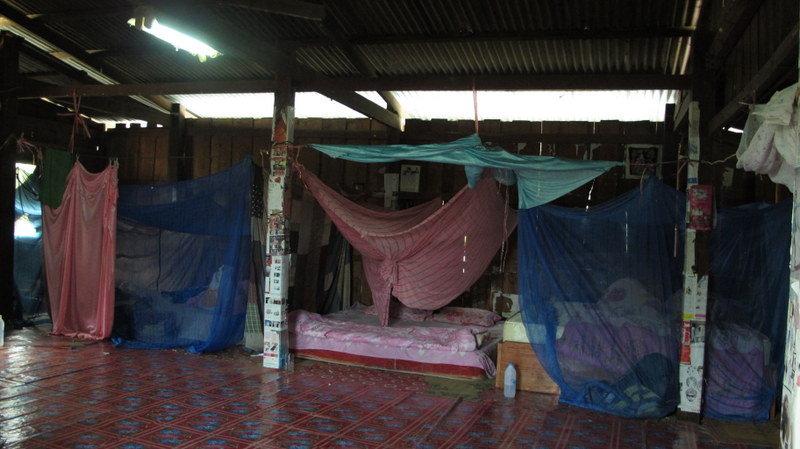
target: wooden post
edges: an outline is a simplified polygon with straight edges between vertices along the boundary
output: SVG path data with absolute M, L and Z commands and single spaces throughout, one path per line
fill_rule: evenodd
M 171 108 L 168 150 L 168 182 L 187 180 L 192 178 L 192 158 L 186 143 L 185 108 L 180 104 L 172 104 Z
M 294 92 L 289 77 L 278 77 L 278 88 L 275 93 L 271 150 L 267 169 L 269 176 L 267 183 L 267 206 L 268 213 L 266 271 L 264 302 L 264 339 L 263 366 L 271 368 L 291 369 L 292 365 L 288 345 L 288 325 L 287 320 L 288 308 L 289 278 L 291 259 L 290 250 L 291 184 L 287 179 L 290 174 L 290 166 L 288 162 L 288 146 L 292 144 L 294 136 Z
M 0 252 L 3 258 L 3 262 L 0 266 L 0 314 L 7 325 L 13 325 L 14 319 L 14 281 L 13 277 L 14 267 L 14 239 L 16 171 L 16 147 L 10 141 L 8 145 L 0 147 Z M 0 146 L 4 143 L 9 136 L 16 133 L 17 109 L 17 99 L 15 91 L 19 86 L 19 51 L 22 39 L 3 30 L 0 34 Z
M 699 187 L 698 183 L 700 158 L 700 111 L 698 102 L 693 101 L 689 108 L 689 135 L 687 177 L 686 231 L 683 275 L 684 277 L 682 315 L 683 319 L 679 374 L 680 386 L 680 397 L 679 410 L 684 417 L 699 420 L 702 402 L 705 356 L 706 317 L 707 313 L 708 261 L 709 230 L 692 228 L 692 192 Z
M 713 207 L 703 208 L 700 194 L 706 195 L 707 203 L 713 204 L 711 185 L 704 185 L 700 163 L 702 151 L 708 151 L 710 147 L 710 132 L 708 125 L 715 107 L 715 86 L 712 74 L 707 66 L 705 58 L 710 44 L 711 28 L 709 22 L 711 6 L 704 5 L 693 37 L 692 60 L 692 99 L 688 111 L 688 159 L 686 185 L 686 228 L 684 249 L 682 323 L 682 334 L 679 365 L 680 399 L 678 407 L 679 417 L 699 422 L 701 418 L 704 380 L 706 324 L 710 262 L 710 233 L 713 222 L 711 215 Z

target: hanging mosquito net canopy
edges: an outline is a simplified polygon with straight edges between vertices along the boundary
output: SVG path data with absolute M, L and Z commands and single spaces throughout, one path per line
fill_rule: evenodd
M 598 176 L 617 164 L 613 162 L 566 160 L 553 157 L 517 156 L 500 149 L 484 147 L 477 134 L 448 143 L 415 146 L 407 145 L 381 145 L 375 146 L 314 144 L 310 146 L 334 158 L 370 163 L 409 160 L 465 165 L 468 184 L 445 204 L 437 199 L 410 209 L 377 211 L 351 202 L 326 185 L 298 163 L 296 167 L 307 188 L 315 197 L 345 237 L 363 255 L 365 276 L 370 286 L 378 317 L 384 325 L 388 324 L 389 304 L 392 295 L 408 307 L 432 311 L 446 305 L 472 285 L 485 270 L 508 235 L 516 225 L 516 213 L 509 209 L 496 184 L 487 174 L 492 171 L 495 178 L 506 184 L 518 184 L 520 207 L 532 207 L 555 199 Z
M 116 260 L 116 293 L 114 342 L 121 346 L 139 348 L 163 348 L 186 347 L 191 353 L 222 350 L 239 342 L 243 338 L 248 291 L 251 236 L 250 211 L 254 164 L 249 156 L 236 166 L 209 176 L 180 182 L 149 185 L 121 185 L 119 191 Z
M 451 142 L 421 145 L 338 145 L 312 144 L 311 147 L 332 157 L 359 162 L 374 163 L 394 162 L 404 160 L 412 160 L 464 165 L 469 188 L 476 187 L 485 169 L 491 169 L 496 180 L 507 185 L 517 184 L 520 209 L 532 208 L 558 198 L 602 174 L 613 167 L 623 165 L 619 162 L 565 159 L 547 156 L 533 156 L 512 154 L 498 147 L 488 147 L 483 145 L 478 134 L 474 134 Z

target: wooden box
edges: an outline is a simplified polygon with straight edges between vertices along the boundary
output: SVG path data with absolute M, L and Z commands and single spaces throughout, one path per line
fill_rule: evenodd
M 553 394 L 560 394 L 560 388 L 549 376 L 539 362 L 530 344 L 527 343 L 507 341 L 499 343 L 496 382 L 496 387 L 503 388 L 505 370 L 509 362 L 513 362 L 517 372 L 517 390 Z

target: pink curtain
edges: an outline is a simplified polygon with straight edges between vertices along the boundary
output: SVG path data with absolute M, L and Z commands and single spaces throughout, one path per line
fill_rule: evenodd
M 364 260 L 364 270 L 381 323 L 388 324 L 389 303 L 392 295 L 408 307 L 429 310 L 434 310 L 445 306 L 472 285 L 483 273 L 517 222 L 516 212 L 508 208 L 493 179 L 484 177 L 475 189 L 465 187 L 443 206 L 441 200 L 435 200 L 413 208 L 399 211 L 378 211 L 361 206 L 346 199 L 330 188 L 300 164 L 295 165 L 307 188 L 317 200 L 343 235 L 361 254 Z
M 117 195 L 117 164 L 111 164 L 102 172 L 94 174 L 87 171 L 80 162 L 76 162 L 69 173 L 62 203 L 57 209 L 45 205 L 43 217 L 43 239 L 45 270 L 53 324 L 52 333 L 86 339 L 103 339 L 110 336 L 113 323 L 114 299 L 114 279 Z

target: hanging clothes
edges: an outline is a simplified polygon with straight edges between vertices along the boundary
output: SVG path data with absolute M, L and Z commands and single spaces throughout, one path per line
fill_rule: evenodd
M 370 287 L 378 316 L 383 326 L 388 324 L 390 299 L 392 295 L 408 307 L 429 310 L 434 310 L 445 306 L 472 285 L 483 273 L 517 222 L 516 213 L 509 209 L 494 180 L 485 176 L 474 189 L 465 187 L 446 203 L 436 200 L 405 210 L 376 210 L 361 206 L 348 200 L 329 187 L 301 165 L 296 163 L 295 167 L 307 188 L 320 204 L 343 235 L 363 255 L 365 276 Z
M 44 149 L 44 155 L 42 181 L 40 192 L 40 200 L 42 204 L 52 207 L 59 207 L 63 198 L 66 186 L 67 178 L 75 162 L 75 156 L 71 153 L 65 151 L 52 149 Z
M 798 165 L 797 149 L 800 145 L 800 118 L 798 113 L 800 109 L 800 82 L 775 93 L 766 104 L 753 105 L 747 119 L 737 152 L 737 168 L 768 175 L 773 182 L 785 185 L 795 194 L 795 169 Z
M 54 334 L 97 340 L 109 337 L 112 331 L 114 304 L 114 280 L 118 168 L 115 162 L 99 173 L 89 173 L 80 163 L 76 163 L 69 172 L 62 201 L 59 207 L 44 206 L 43 241 L 47 286 L 50 300 Z

